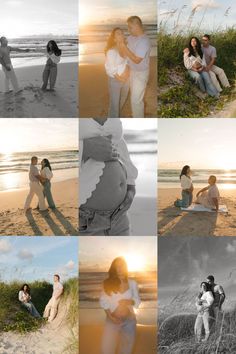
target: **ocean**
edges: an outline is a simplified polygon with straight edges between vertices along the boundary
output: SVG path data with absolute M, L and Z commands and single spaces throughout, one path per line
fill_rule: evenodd
M 193 171 L 192 177 L 193 183 L 196 188 L 200 188 L 204 185 L 208 185 L 208 177 L 211 175 L 215 175 L 217 178 L 217 183 L 220 187 L 224 189 L 231 188 L 236 188 L 236 170 L 232 170 L 228 171 L 229 170 L 215 169 L 197 169 Z M 180 184 L 179 175 L 181 170 L 173 169 L 158 169 L 158 186 L 161 188 L 179 188 Z
M 113 28 L 118 27 L 123 29 L 126 37 L 128 36 L 127 25 L 125 24 L 114 24 L 112 25 L 103 25 L 81 26 L 80 29 L 80 35 L 79 33 L 80 40 L 79 49 L 80 65 L 87 64 L 96 64 L 104 62 L 104 49 L 108 38 Z M 157 24 L 145 24 L 144 27 L 146 33 L 149 37 L 152 45 L 151 56 L 157 56 Z
M 29 52 L 18 53 L 13 51 L 11 54 L 11 56 L 14 67 L 21 67 L 26 66 L 41 65 L 46 63 L 46 46 L 49 40 L 55 40 L 62 51 L 61 62 L 78 62 L 78 39 L 76 36 L 66 37 L 68 36 L 62 37 L 38 37 L 34 36 L 32 37 L 25 37 L 19 38 L 9 39 L 9 46 L 13 47 L 17 47 L 21 49 L 29 49 Z
M 78 176 L 78 151 L 74 150 L 65 150 L 61 151 L 42 151 L 22 152 L 18 152 L 10 154 L 0 154 L 0 191 L 5 191 L 5 190 L 22 188 L 28 186 L 28 173 L 30 162 L 31 156 L 38 156 L 39 160 L 38 168 L 40 169 L 41 167 L 40 163 L 43 158 L 47 158 L 50 162 L 54 175 L 53 180 L 54 182 L 76 177 Z

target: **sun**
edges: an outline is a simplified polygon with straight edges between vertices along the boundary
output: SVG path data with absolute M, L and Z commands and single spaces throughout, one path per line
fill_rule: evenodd
M 146 265 L 145 258 L 142 254 L 134 253 L 128 253 L 123 255 L 127 263 L 128 269 L 128 271 L 134 272 L 137 271 L 142 271 L 146 270 Z

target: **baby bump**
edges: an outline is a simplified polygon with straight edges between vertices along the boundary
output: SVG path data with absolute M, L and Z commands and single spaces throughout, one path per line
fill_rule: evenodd
M 86 207 L 99 210 L 113 210 L 117 208 L 121 204 L 125 197 L 127 190 L 127 183 L 126 172 L 124 168 L 119 161 L 110 161 L 105 163 L 105 167 L 102 175 L 99 182 L 96 186 L 96 188 L 93 192 L 91 197 L 87 201 L 84 205 Z
M 118 306 L 112 314 L 114 317 L 115 315 L 115 317 L 120 319 L 129 317 L 131 314 L 130 309 L 127 307 L 129 306 L 119 305 Z

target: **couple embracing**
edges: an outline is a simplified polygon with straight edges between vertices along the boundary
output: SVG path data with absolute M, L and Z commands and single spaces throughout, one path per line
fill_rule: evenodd
M 127 99 L 129 91 L 130 93 L 132 116 L 136 118 L 144 118 L 144 97 L 149 77 L 149 73 L 151 44 L 147 35 L 145 34 L 142 21 L 138 16 L 132 16 L 127 19 L 128 29 L 130 34 L 126 40 L 123 30 L 118 27 L 114 28 L 109 36 L 105 50 L 106 57 L 105 62 L 105 68 L 108 76 L 109 96 L 109 107 L 108 118 L 116 118 L 121 117 L 121 111 Z

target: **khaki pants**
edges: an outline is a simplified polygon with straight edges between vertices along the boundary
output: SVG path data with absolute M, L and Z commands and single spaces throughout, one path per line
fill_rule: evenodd
M 60 297 L 57 299 L 53 297 L 49 300 L 49 301 L 45 308 L 43 316 L 44 318 L 48 318 L 49 323 L 50 322 L 54 320 L 57 314 L 58 310 L 59 303 L 60 301 Z
M 37 182 L 30 182 L 30 190 L 28 195 L 26 199 L 24 208 L 25 210 L 29 209 L 30 205 L 35 194 L 37 195 L 39 203 L 39 209 L 42 211 L 46 210 L 45 199 L 44 200 L 43 190 L 42 186 Z
M 212 73 L 216 75 L 219 79 L 223 87 L 230 87 L 230 85 L 226 75 L 223 69 L 218 67 L 219 66 L 214 65 L 211 67 L 211 71 L 209 73 L 210 76 L 214 85 L 215 85 L 215 80 L 217 80 L 217 78 L 214 79 Z M 216 86 L 217 90 L 219 89 Z M 218 84 L 219 86 L 219 83 Z
M 130 75 L 130 85 L 131 99 L 132 117 L 135 118 L 144 118 L 144 97 L 149 77 L 149 70 L 143 71 L 135 71 L 131 70 Z
M 5 76 L 5 90 L 7 93 L 10 89 L 10 82 L 15 92 L 19 91 L 20 89 L 16 75 L 12 65 L 10 65 L 11 69 L 11 71 L 7 71 L 5 67 L 3 67 L 3 69 Z
M 202 313 L 198 313 L 195 323 L 194 330 L 194 332 L 196 336 L 198 341 L 200 341 L 201 338 L 202 326 L 204 326 L 205 334 L 205 340 L 207 340 L 209 336 L 210 331 L 209 328 L 209 324 L 210 318 L 209 311 L 206 311 Z

